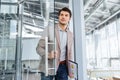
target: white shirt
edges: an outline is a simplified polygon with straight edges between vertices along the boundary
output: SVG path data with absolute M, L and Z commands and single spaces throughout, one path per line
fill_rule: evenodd
M 61 49 L 60 57 L 60 61 L 64 61 L 66 56 L 66 54 L 67 50 L 66 52 L 67 46 L 67 31 L 63 31 L 58 25 L 59 30 L 60 42 L 60 51 Z

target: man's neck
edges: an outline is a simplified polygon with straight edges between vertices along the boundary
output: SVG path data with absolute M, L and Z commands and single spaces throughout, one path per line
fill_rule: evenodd
M 63 30 L 65 31 L 67 27 L 67 25 L 64 25 L 59 23 L 59 27 Z

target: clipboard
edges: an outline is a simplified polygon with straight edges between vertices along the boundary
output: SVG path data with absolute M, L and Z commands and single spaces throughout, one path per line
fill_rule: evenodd
M 69 73 L 68 71 L 69 75 L 72 75 L 72 79 L 77 80 L 78 80 L 78 64 L 76 62 L 69 60 L 68 61 L 68 65 Z

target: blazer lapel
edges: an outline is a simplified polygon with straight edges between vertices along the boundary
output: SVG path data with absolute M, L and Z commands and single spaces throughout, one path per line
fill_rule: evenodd
M 59 49 L 60 51 L 60 40 L 59 33 L 57 28 L 57 24 L 55 27 L 55 32 L 57 43 Z
M 66 55 L 67 59 L 67 60 L 71 60 L 71 49 L 72 39 L 72 35 L 70 31 L 68 29 L 67 36 L 68 34 L 67 39 L 67 57 Z
M 68 51 L 71 43 L 71 36 L 69 30 L 67 32 L 67 43 Z

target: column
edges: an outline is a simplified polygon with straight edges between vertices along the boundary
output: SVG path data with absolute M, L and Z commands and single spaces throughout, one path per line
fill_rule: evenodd
M 74 37 L 74 48 L 75 56 L 75 60 L 78 64 L 78 80 L 87 80 L 87 74 L 86 59 L 86 54 L 85 49 L 86 51 L 85 42 L 86 44 L 85 33 L 84 18 L 84 11 L 83 0 L 73 0 L 73 23 Z

